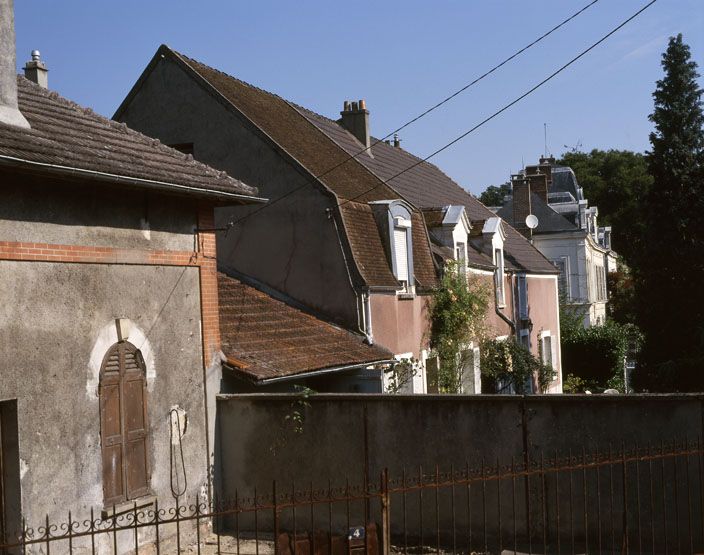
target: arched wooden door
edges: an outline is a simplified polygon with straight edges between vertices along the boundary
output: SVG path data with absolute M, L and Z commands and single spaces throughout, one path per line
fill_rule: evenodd
M 100 402 L 101 434 L 104 502 L 106 506 L 140 497 L 148 493 L 148 435 L 146 393 L 146 370 L 140 351 L 133 345 L 125 341 L 113 345 L 105 356 L 101 370 L 99 394 Z

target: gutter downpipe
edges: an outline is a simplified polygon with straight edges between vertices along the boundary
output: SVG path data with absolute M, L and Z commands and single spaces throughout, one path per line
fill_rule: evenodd
M 502 313 L 496 301 L 496 296 L 497 292 L 496 285 L 496 279 L 494 279 L 494 296 L 495 302 L 494 302 L 496 314 L 505 322 L 507 323 L 515 335 L 516 333 L 516 325 L 514 321 Z M 513 285 L 514 278 L 513 274 L 509 274 L 510 276 L 511 290 L 511 297 L 512 305 L 515 312 L 515 300 L 514 283 Z

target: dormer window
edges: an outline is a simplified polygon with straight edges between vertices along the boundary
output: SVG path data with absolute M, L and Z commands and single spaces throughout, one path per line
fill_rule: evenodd
M 390 201 L 378 201 L 369 203 L 371 207 L 381 235 L 387 247 L 387 254 L 393 275 L 398 281 L 401 287 L 399 293 L 404 294 L 414 294 L 413 246 L 412 237 L 412 208 L 402 200 L 392 200 Z
M 410 283 L 409 262 L 409 249 L 410 243 L 409 239 L 411 228 L 411 221 L 397 216 L 394 220 L 393 240 L 394 256 L 394 275 L 406 289 Z
M 461 275 L 466 275 L 467 268 L 466 255 L 466 244 L 462 242 L 457 242 L 455 248 L 455 259 L 457 262 L 458 270 Z
M 504 263 L 503 248 L 494 248 L 494 264 L 496 267 L 495 273 L 496 295 L 496 304 L 501 307 L 505 306 L 504 270 Z
M 494 276 L 495 280 L 496 303 L 499 308 L 506 307 L 504 278 L 505 274 L 504 267 L 504 246 L 505 234 L 500 217 L 493 217 L 486 220 L 482 229 L 483 241 L 483 248 L 484 252 L 491 255 L 495 270 Z

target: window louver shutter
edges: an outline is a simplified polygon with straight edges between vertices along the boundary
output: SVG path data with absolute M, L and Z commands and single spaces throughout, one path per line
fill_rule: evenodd
M 396 276 L 398 280 L 408 282 L 408 264 L 407 241 L 407 230 L 405 229 L 394 228 L 394 248 L 396 263 Z

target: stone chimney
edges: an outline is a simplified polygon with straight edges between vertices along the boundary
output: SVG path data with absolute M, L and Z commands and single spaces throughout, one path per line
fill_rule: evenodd
M 357 101 L 345 101 L 341 114 L 342 118 L 341 122 L 343 127 L 355 136 L 365 148 L 370 148 L 369 112 L 366 108 L 365 99 Z
M 40 58 L 41 53 L 37 50 L 33 50 L 31 53 L 31 60 L 27 62 L 24 68 L 24 73 L 26 78 L 43 87 L 44 88 L 48 88 L 48 70 L 45 63 Z
M 18 108 L 15 41 L 13 0 L 0 0 L 0 123 L 29 129 L 29 124 Z
M 528 215 L 532 213 L 531 206 L 531 184 L 529 178 L 520 174 L 511 176 L 513 203 L 513 227 L 522 234 L 530 239 L 532 235 L 531 231 L 526 224 L 526 219 Z

